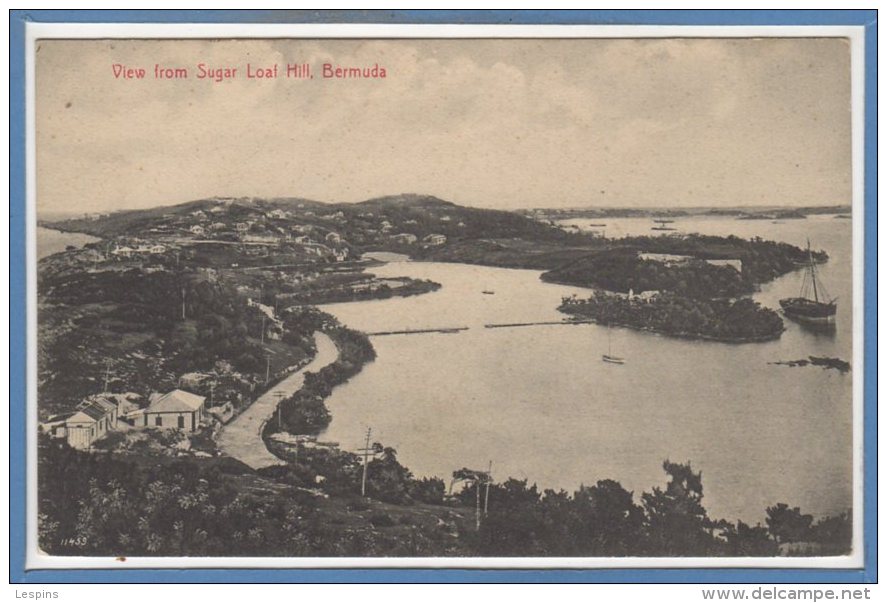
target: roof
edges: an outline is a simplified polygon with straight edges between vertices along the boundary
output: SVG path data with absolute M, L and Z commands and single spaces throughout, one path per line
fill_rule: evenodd
M 117 401 L 111 398 L 101 396 L 94 399 L 93 404 L 97 405 L 104 410 L 113 410 L 117 409 L 119 405 Z
M 108 413 L 108 411 L 104 406 L 97 402 L 93 402 L 84 406 L 83 406 L 76 412 L 66 420 L 66 423 L 93 423 L 98 421 L 105 417 Z
M 166 412 L 191 412 L 199 409 L 205 402 L 205 397 L 188 392 L 179 389 L 175 389 L 168 393 L 160 396 L 151 401 L 150 405 L 146 411 L 147 413 Z

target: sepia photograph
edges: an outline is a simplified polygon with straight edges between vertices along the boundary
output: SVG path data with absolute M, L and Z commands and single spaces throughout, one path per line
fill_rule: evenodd
M 856 567 L 862 565 L 862 225 L 859 39 L 840 31 L 720 32 L 540 30 L 352 35 L 266 32 L 258 26 L 242 36 L 198 33 L 35 35 L 32 52 L 32 190 L 33 360 L 29 397 L 30 561 L 39 567 L 245 567 L 254 562 L 276 567 L 684 567 Z

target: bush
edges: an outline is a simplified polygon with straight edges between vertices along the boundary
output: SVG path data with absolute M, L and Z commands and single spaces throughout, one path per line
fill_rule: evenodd
M 392 517 L 386 513 L 382 512 L 373 512 L 369 517 L 369 522 L 375 527 L 391 527 L 396 525 Z

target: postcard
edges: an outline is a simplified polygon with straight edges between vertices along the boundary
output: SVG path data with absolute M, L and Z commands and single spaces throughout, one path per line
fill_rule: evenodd
M 29 375 L 29 567 L 430 567 L 447 568 L 782 567 L 854 568 L 862 566 L 862 36 L 852 28 L 337 25 L 37 25 L 29 32 L 30 168 L 31 371 Z

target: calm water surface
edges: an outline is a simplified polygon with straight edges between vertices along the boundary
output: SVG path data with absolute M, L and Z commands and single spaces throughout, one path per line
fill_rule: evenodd
M 832 296 L 839 296 L 838 330 L 830 335 L 812 332 L 790 321 L 780 341 L 740 345 L 679 340 L 615 327 L 610 334 L 614 353 L 627 358 L 624 366 L 605 364 L 599 359 L 607 349 L 607 329 L 594 325 L 484 329 L 483 324 L 563 319 L 555 309 L 563 296 L 589 291 L 540 282 L 539 272 L 436 263 L 392 262 L 372 271 L 379 275 L 429 278 L 444 285 L 439 291 L 416 297 L 323 306 L 348 326 L 369 332 L 417 328 L 470 326 L 462 333 L 373 337 L 378 358 L 348 383 L 336 389 L 328 403 L 334 419 L 325 437 L 353 450 L 361 446 L 366 426 L 373 427 L 374 439 L 398 449 L 400 459 L 418 475 L 448 476 L 459 467 L 485 468 L 492 459 L 495 480 L 518 476 L 545 488 L 571 489 L 611 477 L 636 494 L 665 483 L 662 460 L 689 461 L 703 473 L 706 506 L 713 517 L 763 522 L 765 506 L 784 501 L 816 515 L 841 512 L 851 507 L 851 375 L 812 367 L 774 366 L 767 362 L 823 355 L 851 360 L 851 222 L 827 216 L 780 223 L 726 219 L 699 219 L 676 223 L 682 231 L 757 236 L 800 244 L 807 238 L 832 256 L 820 272 Z M 769 307 L 778 308 L 778 299 L 797 294 L 802 273 L 796 271 L 769 284 L 755 297 Z M 609 220 L 608 235 L 649 233 L 650 220 Z
M 80 233 L 68 233 L 50 229 L 39 227 L 36 230 L 37 256 L 38 260 L 42 258 L 65 250 L 67 246 L 82 247 L 88 243 L 101 240 L 92 236 Z

